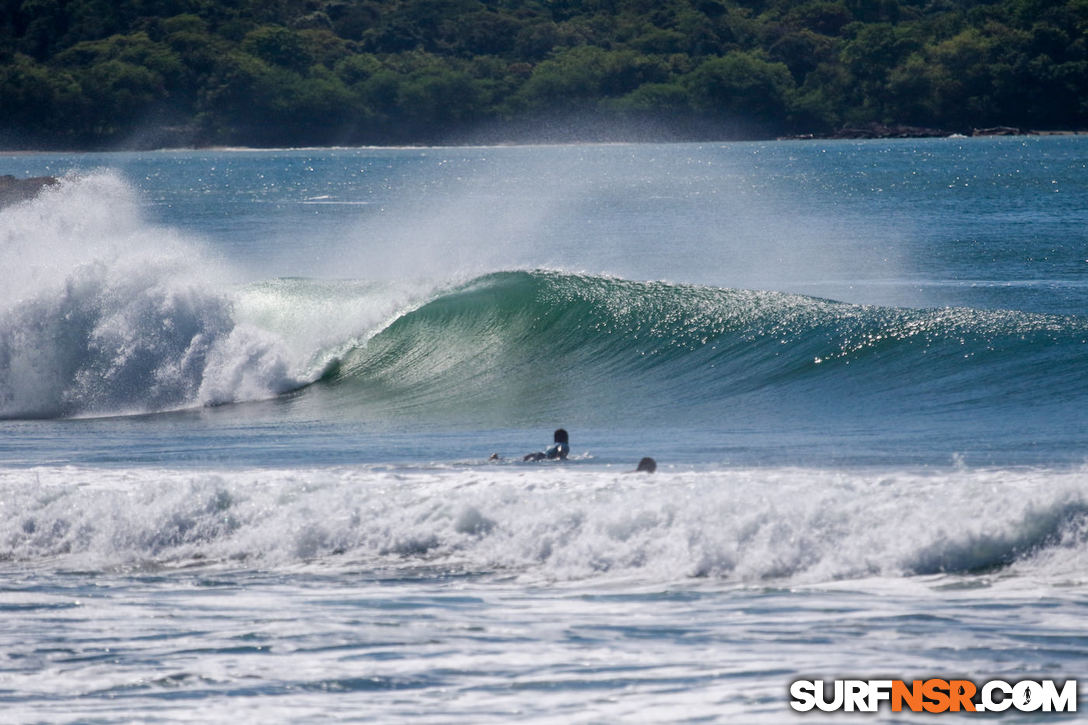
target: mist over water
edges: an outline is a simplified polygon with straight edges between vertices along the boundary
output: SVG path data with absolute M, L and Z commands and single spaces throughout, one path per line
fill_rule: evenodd
M 379 199 L 359 207 L 357 217 L 337 230 L 343 246 L 332 244 L 336 274 L 355 276 L 428 276 L 464 280 L 494 271 L 542 268 L 605 274 L 630 279 L 661 279 L 742 288 L 794 290 L 809 284 L 858 276 L 895 277 L 901 229 L 885 229 L 886 240 L 853 238 L 849 209 L 818 207 L 795 194 L 788 181 L 768 172 L 758 154 L 717 159 L 695 146 L 682 153 L 645 154 L 640 146 L 593 147 L 466 149 L 450 158 L 438 151 L 421 151 L 408 167 L 393 169 L 389 183 L 379 189 Z M 317 263 L 316 276 L 330 273 L 331 267 Z M 395 190 L 398 195 L 383 199 L 384 190 Z M 320 203 L 337 204 L 335 193 Z
M 190 153 L 170 152 L 154 159 L 136 154 L 112 154 L 108 161 L 142 191 L 141 206 L 148 219 L 215 238 L 217 254 L 238 253 L 239 266 L 253 279 L 294 276 L 366 279 L 421 277 L 466 279 L 493 271 L 543 267 L 635 278 L 790 291 L 804 282 L 895 276 L 899 272 L 900 241 L 915 225 L 900 217 L 893 226 L 869 217 L 862 205 L 832 197 L 839 190 L 814 177 L 812 165 L 820 160 L 776 152 L 773 145 L 741 144 L 733 146 L 688 145 L 648 147 L 638 145 L 437 149 Z M 60 157 L 42 170 L 56 173 L 70 170 L 72 159 Z M 94 168 L 101 158 L 92 156 L 79 165 Z

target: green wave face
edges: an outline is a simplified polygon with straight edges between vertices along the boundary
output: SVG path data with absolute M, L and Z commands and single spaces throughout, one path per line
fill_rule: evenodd
M 961 309 L 914 310 L 850 305 L 783 293 L 723 289 L 541 271 L 488 274 L 441 295 L 399 317 L 364 343 L 345 353 L 321 382 L 342 404 L 359 405 L 384 414 L 459 419 L 502 425 L 547 421 L 557 415 L 596 423 L 703 420 L 728 415 L 739 406 L 745 415 L 790 409 L 800 416 L 877 407 L 922 412 L 968 406 L 992 409 L 1032 396 L 1044 400 L 1086 395 L 1088 380 L 1077 362 L 1086 328 L 1083 320 L 1016 312 Z M 1055 376 L 1061 380 L 1061 396 L 1053 389 Z

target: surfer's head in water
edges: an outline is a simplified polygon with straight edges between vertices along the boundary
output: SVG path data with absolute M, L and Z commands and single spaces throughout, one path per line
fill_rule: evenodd
M 567 430 L 560 428 L 555 431 L 553 435 L 553 445 L 546 450 L 545 454 L 548 459 L 566 459 L 569 452 L 569 440 Z
M 654 473 L 657 467 L 656 461 L 651 457 L 644 457 L 639 462 L 636 469 L 636 472 Z
M 554 459 L 565 460 L 569 453 L 569 439 L 567 431 L 561 428 L 556 430 L 553 435 L 553 445 L 544 451 L 531 453 L 524 456 L 523 460 L 528 461 L 536 461 L 545 459 L 554 460 Z

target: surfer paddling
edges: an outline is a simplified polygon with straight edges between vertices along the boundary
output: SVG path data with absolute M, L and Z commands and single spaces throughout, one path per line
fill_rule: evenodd
M 553 435 L 553 445 L 542 452 L 539 451 L 527 454 L 523 457 L 523 461 L 556 460 L 565 460 L 569 453 L 569 440 L 567 430 L 560 428 L 555 431 Z

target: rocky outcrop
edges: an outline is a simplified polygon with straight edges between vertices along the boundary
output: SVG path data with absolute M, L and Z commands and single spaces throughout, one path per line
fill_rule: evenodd
M 938 129 L 897 124 L 888 125 L 876 122 L 852 126 L 845 126 L 829 133 L 811 134 L 804 134 L 788 137 L 790 139 L 879 139 L 902 138 L 921 138 L 944 137 L 950 135 L 948 131 Z
M 954 134 L 946 130 L 897 124 L 883 124 L 875 122 L 853 126 L 845 126 L 835 131 L 824 134 L 807 134 L 785 137 L 789 139 L 874 139 L 947 137 L 953 135 L 958 137 L 973 136 L 995 136 L 1036 135 L 1040 132 L 1026 130 L 1014 127 L 1002 126 L 986 128 L 974 128 L 969 131 Z
M 982 128 L 975 128 L 972 132 L 972 136 L 1009 136 L 1020 135 L 1024 132 L 1020 129 L 1015 127 L 999 126 L 1000 127 Z
M 950 135 L 947 131 L 931 128 L 902 125 L 898 124 L 890 125 L 873 123 L 857 126 L 843 127 L 830 137 L 840 139 L 875 139 L 898 138 L 923 138 L 942 137 Z
M 48 176 L 39 177 L 19 178 L 12 175 L 1 175 L 0 180 L 0 208 L 17 202 L 30 199 L 37 195 L 42 188 L 57 184 L 58 180 L 54 177 Z

